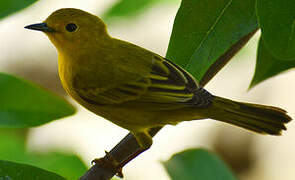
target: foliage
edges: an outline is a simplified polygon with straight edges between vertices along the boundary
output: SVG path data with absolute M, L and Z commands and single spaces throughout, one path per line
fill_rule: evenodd
M 102 15 L 103 19 L 108 21 L 109 20 L 116 17 L 119 18 L 129 18 L 134 17 L 139 14 L 146 11 L 157 4 L 162 3 L 171 3 L 181 1 L 179 0 L 134 0 L 119 0 L 113 5 Z
M 255 74 L 250 85 L 250 88 L 254 87 L 254 86 L 263 81 L 284 71 L 295 67 L 295 58 L 291 61 L 292 60 L 285 61 L 281 59 L 274 57 L 265 46 L 265 44 L 262 38 L 261 38 L 258 45 L 257 60 L 255 72 Z
M 11 0 L 7 1 L 3 0 L 1 1 L 0 2 L 0 19 L 5 17 L 24 8 L 25 8 L 30 5 L 37 1 L 38 0 Z
M 30 127 L 40 125 L 56 119 L 71 115 L 75 112 L 75 109 L 68 103 L 59 97 L 39 87 L 28 82 L 10 75 L 0 73 L 0 97 L 1 101 L 0 106 L 0 127 Z
M 258 47 L 257 60 L 255 72 L 250 87 L 251 88 L 263 81 L 278 74 L 294 67 L 295 67 L 295 30 L 294 32 L 295 24 L 295 2 L 291 0 L 257 0 L 257 15 L 262 34 Z
M 14 131 L 10 129 L 1 129 L 0 136 L 0 159 L 3 160 L 15 162 L 28 164 L 29 165 L 38 166 L 38 167 L 49 171 L 54 172 L 68 179 L 77 179 L 88 169 L 85 165 L 77 155 L 67 152 L 67 153 L 54 150 L 45 153 L 35 152 L 27 152 L 25 143 L 26 139 L 27 130 L 23 129 L 18 129 Z
M 103 16 L 105 20 L 105 18 L 120 17 L 136 15 L 137 14 L 151 6 L 158 1 L 156 0 L 140 0 L 142 1 L 134 0 L 121 0 L 119 1 L 118 1 L 109 9 L 104 14 Z
M 167 58 L 177 63 L 193 74 L 196 79 L 200 80 L 205 74 L 217 61 L 220 57 L 240 40 L 250 33 L 261 27 L 263 36 L 267 50 L 272 58 L 270 59 L 265 53 L 261 53 L 261 48 L 258 46 L 259 54 L 257 57 L 257 63 L 256 70 L 251 83 L 250 88 L 262 81 L 293 67 L 295 47 L 294 33 L 295 11 L 295 2 L 291 0 L 282 1 L 278 0 L 248 0 L 242 1 L 224 0 L 220 1 L 216 0 L 209 1 L 201 0 L 183 0 L 176 16 L 167 53 Z M 134 3 L 133 0 L 118 0 L 104 15 L 105 18 L 120 17 L 132 17 L 137 15 L 157 3 L 161 2 L 165 2 L 165 0 L 156 1 L 152 0 L 146 0 Z M 266 74 L 266 69 L 268 65 L 272 67 L 270 72 Z M 267 59 L 269 59 L 267 64 L 263 63 Z M 285 60 L 292 62 L 281 62 Z M 263 79 L 259 77 L 263 74 Z
M 250 88 L 267 79 L 295 66 L 295 37 L 294 33 L 295 21 L 295 2 L 291 0 L 245 0 L 241 1 L 227 0 L 183 0 L 176 16 L 167 53 L 168 58 L 185 68 L 198 80 L 202 79 L 207 72 L 215 65 L 221 63 L 220 58 L 224 56 L 233 56 L 236 52 L 232 51 L 233 47 L 242 47 L 243 43 L 238 43 L 243 39 L 248 40 L 257 29 L 261 28 L 262 33 L 258 48 L 256 70 Z M 0 73 L 0 125 L 1 129 L 0 138 L 0 159 L 10 161 L 0 161 L 0 179 L 65 179 L 51 172 L 55 172 L 69 179 L 77 179 L 87 168 L 75 154 L 59 152 L 37 153 L 26 153 L 26 129 L 12 129 L 14 128 L 38 126 L 56 119 L 71 115 L 75 112 L 74 108 L 63 99 L 31 83 L 13 76 Z M 177 154 L 164 164 L 172 179 L 225 179 L 232 180 L 236 179 L 218 157 L 212 153 L 201 149 L 194 149 Z M 134 17 L 160 2 L 171 2 L 171 0 L 119 0 L 104 14 L 104 18 L 121 17 Z M 18 11 L 37 1 L 35 0 L 11 0 L 0 2 L 0 19 Z M 30 165 L 38 166 L 46 170 L 39 169 Z M 10 128 L 7 132 L 2 127 Z
M 290 0 L 257 0 L 257 14 L 262 33 L 262 36 L 266 47 L 271 54 L 276 58 L 283 60 L 291 60 L 291 61 L 295 59 L 295 5 L 294 1 Z
M 193 75 L 197 80 L 201 80 L 204 75 L 213 63 L 230 48 L 235 43 L 258 27 L 256 18 L 255 17 L 255 0 L 234 1 L 230 0 L 213 0 L 209 1 L 197 0 L 183 0 L 175 19 L 172 33 L 167 53 L 167 58 L 172 60 L 183 67 Z
M 32 166 L 28 165 L 5 161 L 0 160 L 0 179 L 7 180 L 41 180 L 39 179 L 46 180 L 66 180 L 66 179 L 58 175 L 48 171 Z
M 177 180 L 181 179 L 188 180 L 214 180 L 218 179 L 227 180 L 237 180 L 231 172 L 218 156 L 213 153 L 203 149 L 191 149 L 176 154 L 167 161 L 163 163 L 170 176 L 172 180 Z

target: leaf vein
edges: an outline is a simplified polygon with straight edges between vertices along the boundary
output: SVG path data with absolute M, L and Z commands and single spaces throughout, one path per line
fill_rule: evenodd
M 220 20 L 221 18 L 232 3 L 233 1 L 234 0 L 230 0 L 222 10 L 220 14 L 216 19 L 216 20 L 206 33 L 206 35 L 201 42 L 197 49 L 196 49 L 194 54 L 199 51 L 199 50 L 202 46 L 206 39 L 208 39 L 209 36 L 216 26 Z M 193 59 L 191 57 L 184 67 L 186 68 L 184 69 L 188 69 L 191 65 L 193 63 L 191 63 Z

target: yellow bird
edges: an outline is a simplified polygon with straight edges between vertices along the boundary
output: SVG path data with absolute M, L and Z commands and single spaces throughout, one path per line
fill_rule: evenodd
M 285 124 L 291 120 L 285 110 L 275 107 L 238 102 L 213 95 L 201 87 L 191 75 L 182 68 L 157 54 L 128 42 L 117 39 L 110 36 L 103 21 L 96 16 L 78 9 L 66 8 L 55 11 L 42 23 L 26 26 L 26 28 L 44 32 L 55 46 L 58 52 L 59 75 L 64 88 L 71 97 L 87 109 L 100 116 L 126 129 L 133 133 L 142 149 L 148 149 L 152 144 L 152 139 L 148 132 L 150 128 L 159 127 L 169 124 L 175 125 L 180 122 L 201 119 L 210 118 L 248 129 L 259 133 L 275 135 L 279 135 L 282 130 L 286 130 Z

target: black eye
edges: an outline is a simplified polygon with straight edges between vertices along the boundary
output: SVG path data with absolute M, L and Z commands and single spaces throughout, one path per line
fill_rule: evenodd
M 77 28 L 77 25 L 73 23 L 70 23 L 65 26 L 66 30 L 70 32 L 74 32 Z

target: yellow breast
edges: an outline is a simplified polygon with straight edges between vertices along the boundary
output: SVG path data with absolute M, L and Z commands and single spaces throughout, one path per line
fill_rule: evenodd
M 58 55 L 58 72 L 61 82 L 62 85 L 66 92 L 70 95 L 73 94 L 69 91 L 71 91 L 71 71 L 69 65 L 69 63 L 66 63 L 65 57 L 60 53 Z

